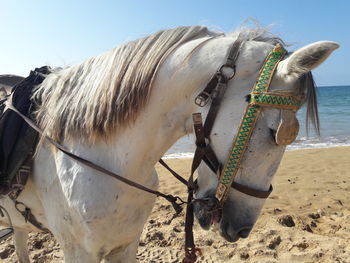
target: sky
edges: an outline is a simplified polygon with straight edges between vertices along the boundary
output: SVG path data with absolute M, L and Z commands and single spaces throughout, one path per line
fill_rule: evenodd
M 204 25 L 212 29 L 227 32 L 233 31 L 248 19 L 255 19 L 263 26 L 275 25 L 270 31 L 280 36 L 285 42 L 293 45 L 288 48 L 290 52 L 310 43 L 321 40 L 329 40 L 338 42 L 341 46 L 327 61 L 314 71 L 314 76 L 317 84 L 321 86 L 350 85 L 350 1 L 344 0 L 295 0 L 291 1 L 233 0 L 171 0 L 154 0 L 140 1 L 134 0 L 120 1 L 102 0 L 98 1 L 82 0 L 58 0 L 54 1 L 42 0 L 0 0 L 0 74 L 13 74 L 27 76 L 30 70 L 45 65 L 65 67 L 76 64 L 90 57 L 97 55 L 118 45 L 150 34 L 162 29 L 172 28 L 177 26 L 196 25 Z

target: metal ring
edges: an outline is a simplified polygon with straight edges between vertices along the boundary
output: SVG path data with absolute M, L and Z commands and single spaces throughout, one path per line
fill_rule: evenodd
M 235 76 L 236 72 L 236 67 L 235 65 L 233 66 L 227 64 L 223 64 L 219 69 L 219 72 L 226 77 L 224 74 L 222 70 L 224 69 L 222 68 L 228 68 L 232 70 L 231 76 L 230 74 L 227 78 L 229 80 L 233 78 Z

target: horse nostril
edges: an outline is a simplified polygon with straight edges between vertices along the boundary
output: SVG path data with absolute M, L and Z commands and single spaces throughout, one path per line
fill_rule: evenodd
M 251 229 L 249 226 L 248 228 L 244 228 L 238 232 L 238 235 L 242 238 L 247 238 L 249 236 Z

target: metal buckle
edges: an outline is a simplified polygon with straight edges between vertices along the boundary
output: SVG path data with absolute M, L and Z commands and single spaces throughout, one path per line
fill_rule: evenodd
M 193 123 L 196 125 L 201 125 L 202 123 L 202 118 L 201 113 L 193 113 L 192 115 Z
M 235 65 L 233 66 L 227 64 L 223 64 L 218 71 L 218 72 L 228 80 L 230 80 L 235 76 L 236 72 L 236 67 Z M 226 74 L 224 74 L 223 70 L 224 68 L 228 68 L 228 69 L 232 70 L 231 75 L 230 73 L 227 77 Z
M 208 93 L 204 91 L 200 93 L 195 99 L 195 104 L 201 107 L 203 107 L 208 104 L 210 97 L 211 99 L 211 95 Z

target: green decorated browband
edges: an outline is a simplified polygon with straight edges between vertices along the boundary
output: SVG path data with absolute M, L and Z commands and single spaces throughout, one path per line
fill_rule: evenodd
M 302 101 L 303 97 L 301 96 L 292 95 L 284 94 L 280 94 L 265 92 L 267 93 L 260 93 L 252 92 L 251 94 L 250 101 L 250 105 L 255 105 L 269 107 L 284 109 L 296 110 L 300 108 L 302 104 Z
M 260 71 L 256 82 L 250 95 L 250 101 L 247 107 L 236 136 L 233 142 L 231 150 L 227 161 L 219 177 L 219 181 L 216 192 L 216 197 L 220 202 L 224 201 L 232 183 L 240 167 L 240 163 L 248 146 L 250 139 L 261 110 L 261 107 L 269 107 L 292 110 L 296 110 L 301 107 L 302 98 L 294 95 L 270 93 L 268 91 L 272 78 L 278 64 L 283 58 L 287 52 L 281 45 L 277 44 L 266 59 Z

